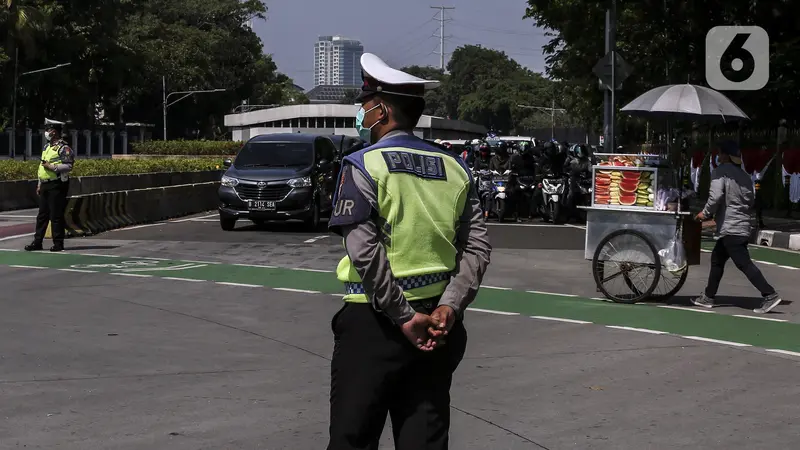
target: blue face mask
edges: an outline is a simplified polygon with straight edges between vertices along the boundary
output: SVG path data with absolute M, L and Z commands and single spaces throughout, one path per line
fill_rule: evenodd
M 358 114 L 357 112 L 355 123 L 355 127 L 361 139 L 371 144 L 371 130 L 379 122 L 375 122 L 372 126 L 368 127 L 364 127 L 363 122 L 366 114 L 382 106 L 382 104 L 379 104 L 367 111 L 365 111 L 363 107 L 359 109 Z

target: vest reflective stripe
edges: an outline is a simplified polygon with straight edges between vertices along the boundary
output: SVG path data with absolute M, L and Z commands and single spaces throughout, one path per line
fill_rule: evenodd
M 48 145 L 42 155 L 41 159 L 49 163 L 60 164 L 62 163 L 59 152 L 62 147 L 61 143 L 54 145 Z M 38 171 L 38 177 L 40 180 L 47 181 L 55 180 L 59 178 L 59 176 L 56 172 L 47 170 L 40 164 Z
M 432 298 L 442 294 L 446 288 L 455 265 L 457 251 L 454 243 L 461 213 L 467 200 L 471 183 L 471 175 L 460 158 L 446 153 L 415 137 L 403 136 L 388 139 L 371 147 L 347 156 L 345 160 L 372 180 L 377 190 L 377 206 L 382 235 L 382 242 L 393 273 L 407 300 L 412 301 Z M 404 152 L 416 156 L 441 158 L 442 169 L 446 175 L 446 179 L 433 179 L 402 172 L 389 170 L 384 152 Z M 345 302 L 368 303 L 361 280 L 348 256 L 344 256 L 337 268 L 337 278 L 345 284 Z M 404 192 L 401 204 L 399 192 Z

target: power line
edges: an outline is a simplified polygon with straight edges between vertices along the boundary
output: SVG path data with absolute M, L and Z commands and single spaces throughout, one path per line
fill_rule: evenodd
M 446 19 L 445 14 L 445 10 L 452 10 L 456 9 L 455 7 L 437 6 L 431 6 L 432 9 L 440 9 L 439 16 L 440 28 L 438 37 L 440 38 L 440 49 L 438 53 L 440 56 L 440 68 L 444 73 L 445 67 L 445 62 L 444 64 L 445 55 L 444 40 L 445 42 L 444 25 L 445 21 L 450 21 L 450 19 Z

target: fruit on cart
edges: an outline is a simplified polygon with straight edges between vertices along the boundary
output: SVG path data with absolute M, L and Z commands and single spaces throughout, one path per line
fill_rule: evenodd
M 632 180 L 639 181 L 642 177 L 642 173 L 638 171 L 623 171 L 622 174 L 622 178 L 628 180 Z
M 619 201 L 620 204 L 626 206 L 631 206 L 635 205 L 637 200 L 635 195 L 625 194 L 620 196 Z
M 632 180 L 622 180 L 619 185 L 620 192 L 631 193 L 636 193 L 639 187 L 638 181 Z
M 596 186 L 606 186 L 610 185 L 611 181 L 611 177 L 600 177 L 598 176 L 595 181 Z

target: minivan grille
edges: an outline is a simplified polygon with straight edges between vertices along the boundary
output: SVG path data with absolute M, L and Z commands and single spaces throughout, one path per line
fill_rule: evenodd
M 281 201 L 288 195 L 292 188 L 288 185 L 268 186 L 260 188 L 255 185 L 248 185 L 240 184 L 235 187 L 237 194 L 244 200 Z

